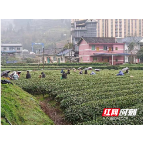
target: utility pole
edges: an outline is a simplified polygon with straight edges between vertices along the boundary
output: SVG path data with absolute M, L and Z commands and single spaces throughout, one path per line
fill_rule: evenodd
M 40 48 L 39 50 L 39 59 L 38 68 L 39 70 L 40 58 Z
M 71 51 L 71 56 L 70 61 L 71 63 L 72 55 L 72 48 L 71 50 L 70 53 Z
M 44 46 L 43 48 L 43 71 L 44 69 Z
M 55 59 L 57 62 L 57 66 L 58 64 L 58 59 L 56 55 L 56 46 L 55 48 Z
M 69 48 L 69 40 L 67 40 L 68 42 L 68 50 Z M 70 60 L 70 50 L 69 52 L 69 62 Z

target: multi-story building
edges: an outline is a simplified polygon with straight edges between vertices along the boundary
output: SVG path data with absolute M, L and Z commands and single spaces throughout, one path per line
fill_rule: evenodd
M 123 38 L 129 36 L 134 36 L 143 37 L 143 19 L 97 19 L 98 23 L 97 24 L 97 36 L 100 37 L 119 37 Z
M 76 53 L 78 51 L 78 47 L 77 44 L 80 39 L 82 36 L 87 37 L 96 37 L 97 35 L 97 28 L 96 30 L 97 25 L 97 21 L 92 19 L 88 20 L 89 19 L 84 19 L 80 20 L 76 19 L 78 20 L 72 20 L 71 27 L 71 42 L 73 43 L 75 50 Z
M 143 19 L 97 19 L 91 20 L 93 21 L 86 19 L 72 19 L 71 22 L 71 40 L 75 48 L 75 51 L 76 55 L 74 56 L 78 56 L 79 54 L 77 43 L 80 39 L 80 37 L 109 37 L 124 38 L 129 36 L 136 37 L 143 37 Z M 90 27 L 91 28 L 86 28 L 89 26 L 87 26 L 89 23 Z
M 117 43 L 117 42 L 116 38 L 110 37 L 82 37 L 80 41 L 78 42 L 79 50 L 79 62 L 87 63 L 94 62 L 108 62 L 113 65 L 120 64 L 122 64 L 126 62 L 125 60 L 125 56 L 129 56 L 132 54 L 125 52 L 125 43 Z
M 1 44 L 1 53 L 4 54 L 9 54 L 22 53 L 23 47 L 22 49 L 22 44 Z
M 98 26 L 96 27 L 97 29 L 97 35 L 95 36 L 100 37 L 119 37 L 123 38 L 128 36 L 132 36 L 143 37 L 143 19 L 96 19 L 97 23 L 95 26 Z M 71 21 L 71 25 L 73 25 L 73 23 L 77 23 L 77 24 L 81 22 L 81 20 L 83 24 L 87 19 L 83 19 L 79 20 L 81 19 L 72 19 Z

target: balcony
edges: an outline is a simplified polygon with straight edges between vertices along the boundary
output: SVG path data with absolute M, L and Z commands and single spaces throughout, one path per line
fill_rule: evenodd
M 74 28 L 71 28 L 71 31 L 80 30 L 88 30 L 84 27 L 78 27 Z

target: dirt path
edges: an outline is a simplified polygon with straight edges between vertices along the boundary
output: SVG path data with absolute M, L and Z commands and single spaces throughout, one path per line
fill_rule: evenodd
M 46 99 L 45 100 L 40 102 L 40 105 L 43 111 L 53 120 L 55 125 L 72 125 L 66 121 L 65 120 L 64 116 L 62 112 L 61 110 L 60 112 L 60 110 L 56 108 L 51 106 L 48 102 L 49 102 L 49 99 L 48 98 Z

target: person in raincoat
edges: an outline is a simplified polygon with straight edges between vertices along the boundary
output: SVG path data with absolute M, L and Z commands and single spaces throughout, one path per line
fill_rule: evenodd
M 120 72 L 116 75 L 119 76 L 120 74 L 120 76 L 124 75 L 122 71 L 118 71 Z
M 90 75 L 95 75 L 95 72 L 92 71 Z
M 10 71 L 6 70 L 8 71 L 5 71 L 1 73 L 1 77 L 4 76 L 2 77 L 9 78 L 9 75 L 8 75 Z
M 129 71 L 129 68 L 127 67 L 125 68 L 124 69 L 123 67 L 122 72 L 125 71 L 124 74 L 129 73 L 128 69 Z
M 128 74 L 130 72 L 128 70 L 130 69 L 126 69 L 126 72 L 123 74 Z
M 18 76 L 17 72 L 14 72 L 13 76 L 13 80 L 18 80 L 19 76 Z

